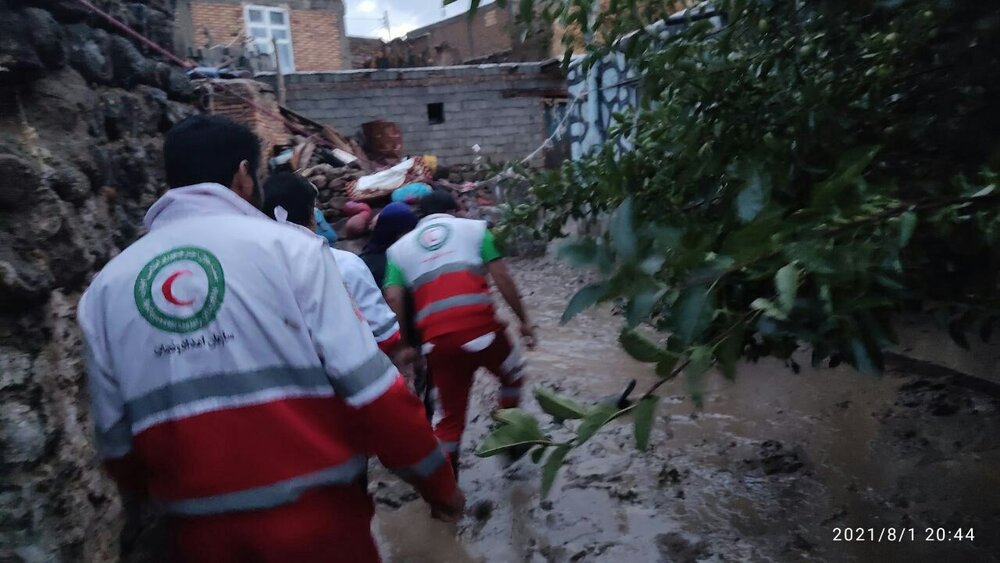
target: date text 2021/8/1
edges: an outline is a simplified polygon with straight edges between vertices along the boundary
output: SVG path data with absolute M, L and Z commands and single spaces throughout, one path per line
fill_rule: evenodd
M 834 542 L 912 542 L 916 541 L 933 542 L 949 542 L 974 541 L 975 535 L 973 528 L 961 528 L 953 529 L 928 527 L 922 530 L 915 528 L 895 528 L 891 527 L 881 528 L 845 527 L 832 529 Z

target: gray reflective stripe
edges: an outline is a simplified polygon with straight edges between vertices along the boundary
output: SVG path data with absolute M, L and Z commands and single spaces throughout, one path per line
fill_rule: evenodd
M 183 405 L 197 402 L 212 398 L 229 398 L 244 395 L 248 395 L 271 389 L 297 389 L 330 388 L 329 378 L 323 368 L 317 366 L 305 368 L 279 367 L 250 371 L 226 373 L 184 380 L 149 392 L 126 403 L 129 416 L 140 428 L 143 420 L 157 418 L 158 414 Z
M 393 365 L 387 356 L 380 351 L 376 351 L 376 353 L 358 367 L 343 375 L 332 379 L 333 388 L 337 395 L 346 400 L 362 392 L 370 385 L 377 382 Z
M 459 446 L 458 442 L 439 441 L 439 444 L 442 451 L 446 453 L 453 453 L 458 451 L 458 446 Z
M 470 305 L 485 304 L 492 304 L 492 299 L 490 295 L 486 294 L 463 294 L 433 302 L 426 306 L 417 313 L 414 321 L 419 322 L 428 316 L 451 308 Z
M 397 321 L 395 317 L 392 317 L 383 325 L 373 331 L 373 335 L 376 339 L 376 340 L 385 335 L 394 329 L 397 325 Z
M 445 457 L 443 452 L 439 448 L 435 447 L 428 455 L 416 464 L 406 467 L 394 469 L 391 471 L 406 481 L 413 481 L 430 477 L 439 467 L 445 463 Z
M 320 486 L 351 484 L 367 470 L 367 458 L 363 456 L 356 456 L 343 463 L 273 484 L 220 495 L 168 502 L 164 504 L 165 510 L 171 514 L 190 516 L 197 516 L 271 508 L 293 502 L 306 490 Z
M 131 450 L 132 438 L 131 422 L 125 417 L 121 417 L 112 427 L 107 430 L 103 431 L 98 430 L 96 438 L 99 452 L 102 458 L 115 458 L 124 456 Z
M 464 271 L 468 271 L 480 276 L 486 276 L 486 268 L 483 264 L 465 263 L 449 263 L 420 275 L 411 284 L 411 290 L 415 290 L 421 286 L 432 281 L 445 274 Z

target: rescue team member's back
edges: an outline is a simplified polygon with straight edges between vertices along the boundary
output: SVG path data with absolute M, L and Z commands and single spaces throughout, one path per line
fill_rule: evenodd
M 87 342 L 89 380 L 100 453 L 124 495 L 149 496 L 169 513 L 174 561 L 247 562 L 378 561 L 378 553 L 370 532 L 373 507 L 362 484 L 369 453 L 415 485 L 440 518 L 456 518 L 465 503 L 417 400 L 355 312 L 324 239 L 269 219 L 256 208 L 260 195 L 254 175 L 260 153 L 259 142 L 248 129 L 221 118 L 195 115 L 168 132 L 163 151 L 170 190 L 150 208 L 145 220 L 149 233 L 112 260 L 94 280 L 80 302 L 79 319 Z

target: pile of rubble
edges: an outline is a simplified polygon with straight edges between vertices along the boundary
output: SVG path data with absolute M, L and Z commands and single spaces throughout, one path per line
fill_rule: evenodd
M 353 136 L 344 135 L 332 126 L 316 122 L 278 104 L 274 91 L 268 85 L 248 79 L 201 78 L 194 81 L 200 104 L 206 112 L 229 117 L 251 127 L 262 140 L 263 161 L 267 166 L 267 172 L 293 171 L 307 178 L 318 190 L 317 206 L 341 237 L 362 237 L 370 231 L 381 207 L 393 200 L 406 200 L 395 191 L 405 188 L 406 195 L 424 193 L 435 189 L 451 191 L 468 216 L 495 221 L 500 216 L 496 204 L 498 194 L 494 182 L 484 182 L 489 173 L 473 164 L 449 168 L 439 165 L 433 155 L 407 156 L 403 154 L 402 132 L 397 124 L 380 120 L 367 123 Z M 359 208 L 348 204 L 353 201 L 365 204 L 371 211 L 371 221 L 360 228 L 345 229 L 349 218 Z

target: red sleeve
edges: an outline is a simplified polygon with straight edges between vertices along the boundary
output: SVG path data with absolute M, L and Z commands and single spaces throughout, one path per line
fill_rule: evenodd
M 390 355 L 391 353 L 399 343 L 401 339 L 400 331 L 398 329 L 394 334 L 385 340 L 378 342 L 378 346 L 381 351 L 386 355 Z
M 399 377 L 391 387 L 377 399 L 358 409 L 364 420 L 364 443 L 368 453 L 377 456 L 386 467 L 413 485 L 428 502 L 444 502 L 453 496 L 457 488 L 457 483 L 451 466 L 447 461 L 427 420 L 422 402 L 410 391 L 402 377 Z

